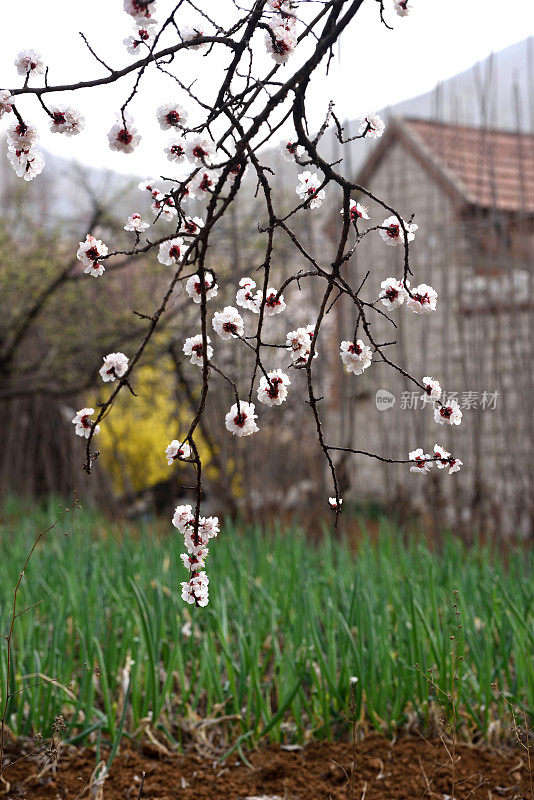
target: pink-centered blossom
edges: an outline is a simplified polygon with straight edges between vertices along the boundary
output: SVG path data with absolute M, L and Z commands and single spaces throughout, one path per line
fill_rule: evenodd
M 186 284 L 186 290 L 189 296 L 195 303 L 200 304 L 202 299 L 202 284 L 199 274 L 191 275 Z M 206 300 L 210 300 L 218 294 L 218 286 L 215 280 L 214 275 L 210 272 L 205 272 L 204 277 L 204 283 Z
M 257 417 L 254 404 L 248 403 L 240 400 L 239 409 L 237 403 L 233 404 L 230 410 L 225 417 L 225 424 L 227 429 L 233 434 L 239 437 L 245 437 L 253 434 L 259 430 L 256 421 Z
M 91 416 L 95 413 L 94 408 L 81 408 L 76 414 L 72 421 L 75 426 L 75 434 L 82 437 L 89 438 L 89 437 L 94 426 L 94 435 L 98 434 L 100 430 L 100 425 L 95 426 L 93 421 L 91 420 Z
M 238 311 L 233 307 L 225 307 L 222 312 L 215 312 L 212 322 L 212 325 L 217 334 L 224 340 L 229 340 L 235 337 L 242 337 L 244 334 L 244 322 Z
M 118 378 L 122 378 L 127 371 L 129 364 L 129 360 L 127 356 L 120 352 L 114 352 L 103 357 L 104 364 L 99 371 L 100 376 L 104 382 L 113 382 Z

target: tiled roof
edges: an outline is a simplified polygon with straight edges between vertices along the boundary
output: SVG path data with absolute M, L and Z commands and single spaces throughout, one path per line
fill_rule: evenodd
M 397 136 L 415 152 L 447 190 L 469 205 L 512 212 L 534 214 L 534 135 L 446 124 L 420 119 L 396 119 L 392 125 L 391 136 Z M 371 155 L 368 170 L 364 167 L 363 172 L 368 177 L 389 146 L 384 136 L 382 152 Z
M 501 210 L 534 212 L 534 136 L 500 131 L 436 123 L 423 120 L 405 120 L 407 127 L 442 164 L 452 176 L 472 203 L 485 208 L 493 207 Z

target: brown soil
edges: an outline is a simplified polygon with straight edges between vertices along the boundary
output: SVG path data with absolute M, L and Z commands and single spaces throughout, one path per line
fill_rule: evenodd
M 270 746 L 249 755 L 253 770 L 232 755 L 225 763 L 197 755 L 164 755 L 150 744 L 137 750 L 124 750 L 116 758 L 103 788 L 103 800 L 137 800 L 142 772 L 146 773 L 142 798 L 146 800 L 242 800 L 249 798 L 268 800 L 416 800 L 423 798 L 449 799 L 452 787 L 452 765 L 450 756 L 441 742 L 406 736 L 393 743 L 378 736 L 371 736 L 357 745 L 353 792 L 348 781 L 351 772 L 352 748 L 351 744 L 313 743 L 303 749 L 291 750 Z M 525 751 L 503 753 L 460 743 L 457 748 L 455 800 L 498 800 L 534 800 Z M 9 767 L 2 776 L 9 786 L 0 779 L 0 798 L 8 800 L 23 798 L 30 800 L 69 800 L 99 797 L 89 782 L 96 763 L 93 750 L 73 750 L 62 753 L 57 770 L 49 769 L 37 779 L 38 765 L 35 756 Z M 18 754 L 14 751 L 6 753 L 13 762 Z

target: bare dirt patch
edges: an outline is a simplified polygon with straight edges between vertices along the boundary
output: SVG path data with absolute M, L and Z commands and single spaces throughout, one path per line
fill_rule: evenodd
M 285 750 L 277 746 L 270 746 L 249 755 L 253 770 L 232 755 L 224 762 L 195 754 L 166 756 L 150 745 L 122 751 L 117 757 L 103 786 L 103 800 L 137 799 L 142 772 L 146 773 L 142 797 L 151 800 L 244 800 L 248 798 L 295 800 L 362 800 L 413 800 L 419 798 L 451 798 L 452 766 L 449 754 L 441 742 L 406 736 L 393 743 L 379 736 L 370 736 L 357 745 L 353 792 L 349 783 L 353 753 L 351 744 L 317 742 L 299 750 Z M 455 800 L 496 800 L 501 797 L 510 800 L 534 800 L 525 752 L 499 751 L 459 743 L 457 750 Z M 10 787 L 0 781 L 0 796 L 10 800 L 21 797 L 31 800 L 73 800 L 78 797 L 94 798 L 89 782 L 95 766 L 95 754 L 91 749 L 73 750 L 62 753 L 58 768 L 34 779 L 39 767 L 35 758 L 14 764 L 3 774 Z M 20 754 L 14 750 L 6 754 L 13 760 Z

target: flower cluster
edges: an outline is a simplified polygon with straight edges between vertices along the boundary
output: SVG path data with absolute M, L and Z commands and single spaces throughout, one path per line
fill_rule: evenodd
M 12 102 L 12 97 L 9 91 L 5 90 L 0 90 L 0 120 L 5 113 L 11 113 L 13 109 Z
M 92 234 L 87 234 L 85 242 L 80 242 L 76 255 L 85 267 L 84 272 L 89 274 L 94 277 L 100 277 L 105 271 L 104 265 L 100 263 L 100 259 L 108 254 L 108 248 L 102 241 L 97 239 Z
M 285 64 L 293 52 L 297 44 L 296 23 L 296 19 L 291 10 L 291 2 L 279 2 L 271 5 L 271 9 L 280 12 L 267 21 L 269 29 L 266 34 L 265 41 L 267 51 L 272 57 L 277 64 Z
M 182 593 L 182 599 L 188 603 L 203 607 L 209 603 L 209 578 L 204 570 L 206 559 L 209 553 L 208 544 L 211 539 L 217 537 L 219 532 L 219 521 L 217 517 L 199 517 L 197 523 L 190 504 L 176 507 L 172 523 L 183 536 L 186 552 L 181 555 L 182 562 L 189 572 L 189 580 L 181 583 Z
M 398 216 L 391 216 L 382 223 L 380 231 L 380 235 L 387 245 L 392 246 L 396 246 L 404 243 L 404 231 Z M 413 241 L 415 237 L 415 233 L 418 229 L 418 225 L 414 223 L 408 223 L 403 220 L 401 221 L 406 230 L 407 242 Z
M 464 462 L 454 457 L 441 446 L 435 443 L 433 455 L 425 454 L 421 447 L 409 453 L 409 460 L 415 463 L 410 467 L 410 471 L 415 474 L 427 474 L 434 464 L 440 469 L 448 469 L 450 474 L 459 471 Z
M 308 170 L 298 175 L 298 183 L 296 188 L 296 192 L 302 200 L 306 200 L 306 206 L 312 209 L 320 207 L 326 195 L 324 189 L 320 189 L 321 183 L 316 173 L 312 173 Z
M 404 17 L 408 15 L 411 9 L 411 7 L 408 0 L 394 0 L 394 9 L 399 16 Z
M 168 465 L 172 465 L 175 460 L 182 460 L 190 458 L 191 454 L 191 450 L 190 445 L 186 442 L 181 442 L 177 440 L 173 440 L 167 447 L 165 451 Z
M 204 362 L 204 350 L 202 338 L 202 334 L 198 334 L 194 336 L 187 338 L 183 346 L 183 351 L 186 356 L 190 357 L 190 363 L 193 365 L 198 365 L 202 366 Z M 213 355 L 213 349 L 210 344 L 211 340 L 208 335 L 207 340 L 206 356 L 209 361 Z
M 360 136 L 374 139 L 379 138 L 383 135 L 385 128 L 385 124 L 381 117 L 376 113 L 371 113 L 362 118 L 358 131 Z
M 40 151 L 35 147 L 35 143 L 38 138 L 38 133 L 35 127 L 19 122 L 10 126 L 7 133 L 8 152 L 7 156 L 17 176 L 29 181 L 41 173 L 44 167 L 44 160 Z
M 305 148 L 296 141 L 284 139 L 280 143 L 280 152 L 285 160 L 291 163 L 295 163 L 299 159 L 303 157 L 305 153 Z
M 225 420 L 226 429 L 238 437 L 245 437 L 251 435 L 259 430 L 255 421 L 257 417 L 254 404 L 243 401 L 233 404 L 230 410 L 226 415 Z
M 183 42 L 189 44 L 189 49 L 198 50 L 202 50 L 206 48 L 208 43 L 204 42 L 196 42 L 203 36 L 207 35 L 200 25 L 193 26 L 185 26 L 181 28 L 179 32 Z
M 14 63 L 18 73 L 26 78 L 32 74 L 44 74 L 46 70 L 46 67 L 42 59 L 41 55 L 32 49 L 27 49 L 20 52 L 17 56 Z
M 85 120 L 78 110 L 68 106 L 62 105 L 58 105 L 50 109 L 51 117 L 51 123 L 50 128 L 52 132 L 57 132 L 69 136 L 78 135 L 85 126 Z
M 188 279 L 186 285 L 186 291 L 189 296 L 195 303 L 200 304 L 202 299 L 202 282 L 199 275 L 195 274 Z M 206 272 L 204 276 L 204 286 L 206 299 L 210 300 L 218 294 L 218 287 L 214 275 L 210 272 Z
M 385 307 L 390 310 L 400 307 L 405 301 L 408 308 L 414 313 L 421 315 L 428 314 L 436 310 L 438 296 L 436 291 L 430 286 L 426 284 L 421 284 L 410 290 L 410 282 L 407 280 L 403 282 L 391 277 L 381 283 L 381 291 L 379 294 L 379 298 Z
M 161 243 L 159 247 L 158 260 L 160 263 L 166 266 L 172 266 L 178 263 L 182 260 L 184 253 L 184 242 L 182 238 L 177 237 Z
M 155 0 L 124 0 L 124 10 L 137 21 L 141 20 L 145 21 L 148 19 L 152 19 L 152 14 L 155 9 Z
M 212 322 L 212 325 L 216 333 L 224 340 L 229 340 L 235 337 L 242 337 L 244 334 L 244 323 L 243 319 L 235 307 L 228 306 L 221 312 L 215 312 Z
M 118 116 L 117 121 L 112 127 L 108 134 L 109 146 L 111 150 L 117 151 L 129 154 L 133 152 L 140 142 L 141 137 L 137 132 L 132 117 L 124 112 L 123 116 Z
M 341 359 L 348 373 L 353 372 L 356 376 L 361 374 L 372 364 L 372 352 L 370 347 L 364 344 L 359 338 L 356 342 L 348 341 L 341 342 L 340 353 Z
M 257 392 L 258 401 L 268 406 L 281 405 L 287 398 L 287 387 L 291 382 L 287 375 L 280 369 L 276 369 L 268 372 L 266 377 L 262 375 Z
M 256 284 L 251 278 L 242 278 L 239 284 L 240 287 L 236 294 L 236 303 L 243 308 L 251 311 L 257 315 L 260 311 L 263 299 L 263 292 L 259 290 L 255 292 L 252 290 L 256 288 Z M 282 312 L 287 307 L 283 296 L 275 288 L 270 287 L 266 290 L 264 311 L 266 315 L 273 316 Z
M 300 327 L 293 331 L 288 332 L 286 336 L 286 347 L 289 351 L 291 360 L 294 365 L 300 367 L 306 365 L 309 359 L 315 329 L 314 325 L 311 323 L 305 327 Z M 314 351 L 314 359 L 318 354 L 316 348 Z
M 188 114 L 186 110 L 180 105 L 176 103 L 169 103 L 160 107 L 159 107 L 156 114 L 157 120 L 162 130 L 167 130 L 183 128 L 187 122 Z
M 145 19 L 134 22 L 134 33 L 122 41 L 130 55 L 138 55 L 144 46 L 149 50 L 155 39 L 155 32 L 154 27 L 157 21 L 153 18 Z

